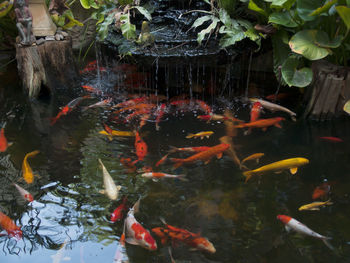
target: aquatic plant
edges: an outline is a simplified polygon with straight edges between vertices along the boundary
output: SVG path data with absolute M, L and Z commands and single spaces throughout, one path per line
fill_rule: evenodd
M 274 68 L 277 78 L 289 86 L 304 87 L 308 86 L 312 81 L 313 77 L 313 73 L 310 67 L 311 62 L 326 58 L 329 61 L 337 65 L 347 65 L 347 60 L 350 54 L 349 36 L 350 24 L 350 1 L 346 0 L 325 0 L 321 1 L 313 0 L 308 1 L 296 0 L 240 0 L 247 3 L 248 9 L 255 12 L 257 21 L 266 25 L 271 26 L 275 29 L 271 37 L 273 48 L 274 64 Z M 261 33 L 265 38 L 268 34 L 262 30 Z

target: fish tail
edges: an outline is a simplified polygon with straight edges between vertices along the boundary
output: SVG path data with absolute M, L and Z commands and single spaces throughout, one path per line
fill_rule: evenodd
M 244 132 L 244 135 L 248 135 L 252 133 L 251 132 L 252 128 L 250 128 Z
M 189 133 L 186 137 L 188 139 L 194 137 L 194 134 L 193 133 Z
M 253 176 L 254 172 L 252 171 L 245 171 L 247 172 L 243 172 L 243 174 L 246 178 L 245 177 L 245 182 L 246 184 L 248 180 Z
M 162 217 L 159 218 L 161 222 L 165 225 L 167 225 L 167 224 L 164 218 Z
M 325 237 L 323 238 L 322 239 L 322 240 L 327 247 L 332 250 L 334 250 L 335 249 L 329 241 L 329 240 L 333 238 L 329 237 Z
M 175 162 L 174 166 L 172 167 L 176 168 L 180 167 L 183 163 L 183 160 L 181 159 L 173 158 L 169 159 L 173 162 Z
M 173 153 L 177 151 L 179 149 L 177 147 L 169 145 L 170 151 L 169 149 L 168 153 Z
M 34 150 L 36 151 L 33 151 L 29 153 L 25 156 L 27 156 L 27 158 L 32 157 L 36 155 L 41 151 L 38 150 Z
M 181 175 L 177 175 L 177 178 L 182 181 L 189 181 L 186 177 L 185 179 L 186 175 L 184 174 L 179 174 Z
M 333 205 L 335 203 L 331 202 L 331 199 L 330 199 L 324 203 L 327 205 Z

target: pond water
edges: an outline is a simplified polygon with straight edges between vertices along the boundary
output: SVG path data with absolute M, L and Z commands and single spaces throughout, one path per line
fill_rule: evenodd
M 100 133 L 106 124 L 116 130 L 133 131 L 139 122 L 124 123 L 122 118 L 112 122 L 112 110 L 105 108 L 82 109 L 110 96 L 114 104 L 127 100 L 128 93 L 114 90 L 115 76 L 110 75 L 101 81 L 97 76 L 106 74 L 93 72 L 83 77 L 81 85 L 89 85 L 103 90 L 102 94 L 84 100 L 69 113 L 59 118 L 54 125 L 50 125 L 50 118 L 56 116 L 60 108 L 75 98 L 89 94 L 80 85 L 69 91 L 59 91 L 54 100 L 29 101 L 22 93 L 16 75 L 9 70 L 2 78 L 0 101 L 1 124 L 5 125 L 5 137 L 14 144 L 0 154 L 0 211 L 10 217 L 21 229 L 24 236 L 20 239 L 9 237 L 4 230 L 0 237 L 0 262 L 115 262 L 115 256 L 123 230 L 123 221 L 112 223 L 109 218 L 114 209 L 120 205 L 123 196 L 127 196 L 129 207 L 141 197 L 140 211 L 134 215 L 140 223 L 149 230 L 163 225 L 159 218 L 164 218 L 169 224 L 204 236 L 216 247 L 216 254 L 196 251 L 181 243 L 173 243 L 172 254 L 176 262 L 350 262 L 350 208 L 349 204 L 350 180 L 350 120 L 345 118 L 324 122 L 305 121 L 299 117 L 295 123 L 283 112 L 270 113 L 267 109 L 260 117 L 265 118 L 280 116 L 286 118 L 282 123 L 282 128 L 270 127 L 265 131 L 254 129 L 250 135 L 244 135 L 244 129 L 239 129 L 233 139 L 235 150 L 240 160 L 254 153 L 265 153 L 258 164 L 249 161 L 245 164 L 252 169 L 287 158 L 305 157 L 311 161 L 292 176 L 287 170 L 279 174 L 269 173 L 245 183 L 243 173 L 228 155 L 224 154 L 221 159 L 213 158 L 210 163 L 197 162 L 174 169 L 172 160 L 168 160 L 157 168 L 155 163 L 168 152 L 171 147 L 213 146 L 220 143 L 219 138 L 226 135 L 225 123 L 218 121 L 208 123 L 200 120 L 196 116 L 205 114 L 200 108 L 176 107 L 172 106 L 159 123 L 160 129 L 156 130 L 154 117 L 150 118 L 140 130 L 141 136 L 148 146 L 148 153 L 144 160 L 136 163 L 137 170 L 149 165 L 156 171 L 177 174 L 185 174 L 187 181 L 174 179 L 154 181 L 140 176 L 139 172 L 130 172 L 120 161 L 122 157 L 136 160 L 134 137 L 123 137 L 113 136 L 112 140 Z M 152 233 L 158 244 L 158 248 L 154 253 L 137 246 L 126 244 L 126 251 L 130 262 L 171 262 L 167 247 Z M 221 114 L 229 108 L 237 117 L 248 122 L 251 105 L 243 102 L 241 98 L 221 98 L 205 98 L 216 114 Z M 282 223 L 275 218 L 279 214 L 289 215 L 321 234 L 330 237 L 334 250 L 328 249 L 321 240 L 286 231 Z M 297 211 L 300 206 L 312 202 L 312 192 L 326 180 L 330 183 L 331 190 L 326 199 L 330 198 L 334 204 L 323 208 L 319 211 Z M 117 200 L 113 201 L 99 191 L 104 188 L 101 168 L 98 162 L 100 158 L 116 183 L 122 186 Z M 36 176 L 32 185 L 22 180 L 22 164 L 24 155 L 38 149 L 40 154 L 27 159 Z M 14 182 L 26 189 L 34 196 L 34 201 L 28 204 L 22 198 L 14 186 Z M 187 134 L 201 131 L 214 131 L 212 136 L 202 139 L 186 139 Z M 333 142 L 319 137 L 330 136 L 341 138 L 342 142 Z M 185 158 L 191 155 L 184 153 L 173 153 L 173 158 Z M 294 110 L 297 104 L 293 99 L 287 104 Z

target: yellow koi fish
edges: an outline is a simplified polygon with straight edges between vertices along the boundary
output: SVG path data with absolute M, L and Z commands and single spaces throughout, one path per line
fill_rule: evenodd
M 135 136 L 135 133 L 131 131 L 123 131 L 111 130 L 111 132 L 110 133 L 104 130 L 101 130 L 99 133 L 103 135 L 104 135 L 108 136 L 109 140 L 113 140 L 112 139 L 113 136 L 124 137 L 131 137 Z
M 321 207 L 328 205 L 332 205 L 333 204 L 329 199 L 328 201 L 322 202 L 321 201 L 315 202 L 301 206 L 298 210 L 300 211 L 307 210 L 320 210 L 320 206 Z
M 243 174 L 246 178 L 245 182 L 246 182 L 254 175 L 261 175 L 266 173 L 273 172 L 277 173 L 282 171 L 288 169 L 290 170 L 291 174 L 295 174 L 300 166 L 304 165 L 309 163 L 309 160 L 305 158 L 297 157 L 299 158 L 292 158 L 283 160 L 266 165 L 261 167 L 254 170 L 244 172 Z
M 264 156 L 264 153 L 256 153 L 254 154 L 253 154 L 245 158 L 241 161 L 241 165 L 242 164 L 247 161 L 254 160 L 256 160 L 257 163 L 259 163 L 259 159 L 263 156 Z
M 31 152 L 25 155 L 22 165 L 22 171 L 24 180 L 29 184 L 33 183 L 34 179 L 34 176 L 39 176 L 35 174 L 33 174 L 33 172 L 27 161 L 28 158 L 36 155 L 40 152 L 37 150 L 32 152 Z
M 186 136 L 187 139 L 192 138 L 196 138 L 200 137 L 202 140 L 204 137 L 209 138 L 214 132 L 212 131 L 207 131 L 203 132 L 200 132 L 195 134 L 191 133 Z

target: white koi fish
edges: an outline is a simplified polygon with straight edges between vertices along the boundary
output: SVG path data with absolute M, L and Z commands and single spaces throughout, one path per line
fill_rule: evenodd
M 104 193 L 112 200 L 116 200 L 118 196 L 119 191 L 121 188 L 121 186 L 120 185 L 116 186 L 111 176 L 103 164 L 101 160 L 102 159 L 98 159 L 99 163 L 101 164 L 103 173 L 103 178 L 104 186 L 105 190 L 101 192 Z
M 306 235 L 311 236 L 318 239 L 321 239 L 325 244 L 328 247 L 332 250 L 334 249 L 333 246 L 327 241 L 332 238 L 331 237 L 327 237 L 319 234 L 309 228 L 305 225 L 295 219 L 285 215 L 278 215 L 277 218 L 279 220 L 284 224 L 287 231 L 293 230 L 299 233 Z
M 157 246 L 156 242 L 148 230 L 143 227 L 134 217 L 134 213 L 138 212 L 139 208 L 140 200 L 140 198 L 129 211 L 125 220 L 124 221 L 124 228 L 121 240 L 123 244 L 124 240 L 128 243 L 134 245 L 138 245 L 148 250 L 153 251 L 157 250 Z
M 254 103 L 257 102 L 259 102 L 264 108 L 269 110 L 272 111 L 281 111 L 285 112 L 290 115 L 293 121 L 296 121 L 296 113 L 292 111 L 287 108 L 271 102 L 266 101 L 261 99 L 253 98 L 249 98 L 250 101 Z
M 165 178 L 171 178 L 178 179 L 183 181 L 187 181 L 184 174 L 177 175 L 164 173 L 158 172 L 149 172 L 141 174 L 142 177 L 149 178 L 153 180 L 154 181 L 158 181 L 158 179 Z

